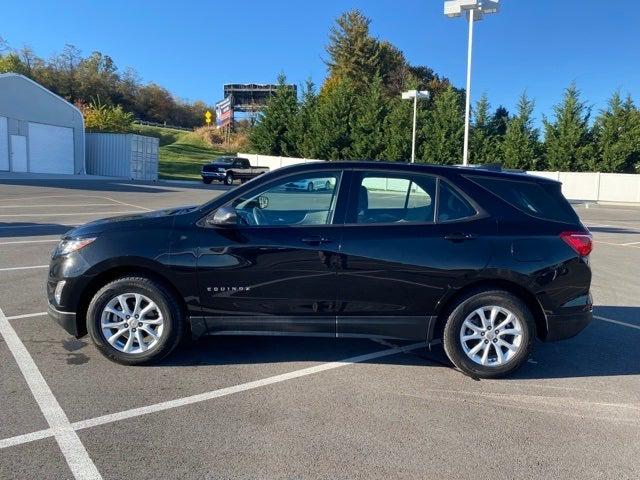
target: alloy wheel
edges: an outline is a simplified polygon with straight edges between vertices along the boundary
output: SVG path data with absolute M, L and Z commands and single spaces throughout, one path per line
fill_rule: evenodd
M 460 340 L 463 350 L 467 357 L 477 364 L 489 367 L 494 367 L 504 365 L 513 359 L 519 351 L 523 341 L 523 330 L 521 320 L 512 312 L 501 306 L 492 305 L 479 308 L 470 313 L 463 322 L 460 331 Z
M 138 293 L 125 293 L 116 296 L 109 300 L 102 311 L 100 324 L 102 335 L 109 344 L 120 352 L 131 354 L 142 354 L 155 347 L 162 337 L 164 330 L 164 319 L 161 311 L 155 302 L 148 297 Z

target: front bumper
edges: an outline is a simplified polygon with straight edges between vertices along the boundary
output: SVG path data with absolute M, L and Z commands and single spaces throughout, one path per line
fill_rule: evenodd
M 224 180 L 226 174 L 223 172 L 209 172 L 201 171 L 201 175 L 203 179 L 206 178 L 211 179 Z
M 48 313 L 49 317 L 53 319 L 69 333 L 77 338 L 78 338 L 84 335 L 79 332 L 75 312 L 66 312 L 58 310 L 50 303 L 48 305 Z
M 546 341 L 554 341 L 567 339 L 573 337 L 579 333 L 592 321 L 593 315 L 592 310 L 574 313 L 554 315 L 547 315 L 546 321 L 547 323 L 547 333 L 544 339 Z

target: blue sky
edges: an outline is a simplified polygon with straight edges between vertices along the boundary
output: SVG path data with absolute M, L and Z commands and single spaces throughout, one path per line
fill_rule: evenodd
M 113 57 L 120 69 L 129 66 L 136 69 L 144 81 L 154 81 L 166 87 L 178 97 L 214 102 L 222 98 L 222 83 L 273 82 L 280 71 L 284 71 L 290 81 L 300 84 L 310 75 L 319 84 L 326 74 L 324 48 L 330 26 L 340 13 L 356 7 L 372 20 L 372 33 L 391 42 L 402 50 L 411 63 L 428 65 L 460 86 L 465 84 L 467 23 L 461 19 L 448 19 L 442 15 L 442 0 L 328 0 L 309 2 L 284 0 L 232 2 L 210 0 L 197 2 L 141 1 L 88 1 L 4 0 L 0 34 L 14 47 L 30 45 L 38 55 L 46 57 L 61 50 L 65 43 L 75 44 L 85 54 L 98 50 Z M 640 16 L 637 12 L 637 2 L 626 0 L 605 1 L 599 0 L 502 0 L 501 12 L 476 24 L 472 94 L 475 99 L 486 91 L 493 106 L 502 104 L 511 110 L 524 88 L 537 102 L 536 115 L 549 114 L 569 83 L 575 80 L 585 99 L 598 111 L 615 89 L 630 93 L 640 104 Z

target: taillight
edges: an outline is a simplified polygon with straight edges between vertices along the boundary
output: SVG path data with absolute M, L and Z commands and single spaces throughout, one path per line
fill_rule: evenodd
M 590 233 L 571 231 L 566 232 L 562 232 L 560 236 L 573 250 L 581 256 L 586 257 L 591 253 L 593 246 L 592 237 Z

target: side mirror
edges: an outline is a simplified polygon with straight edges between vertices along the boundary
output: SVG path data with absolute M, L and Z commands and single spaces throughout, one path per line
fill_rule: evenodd
M 217 209 L 215 213 L 211 216 L 207 217 L 206 222 L 207 226 L 228 226 L 237 225 L 238 221 L 237 213 L 234 207 L 228 206 L 222 206 Z
M 261 209 L 265 209 L 268 207 L 269 203 L 269 199 L 267 196 L 261 195 L 257 197 L 258 203 L 258 207 Z

